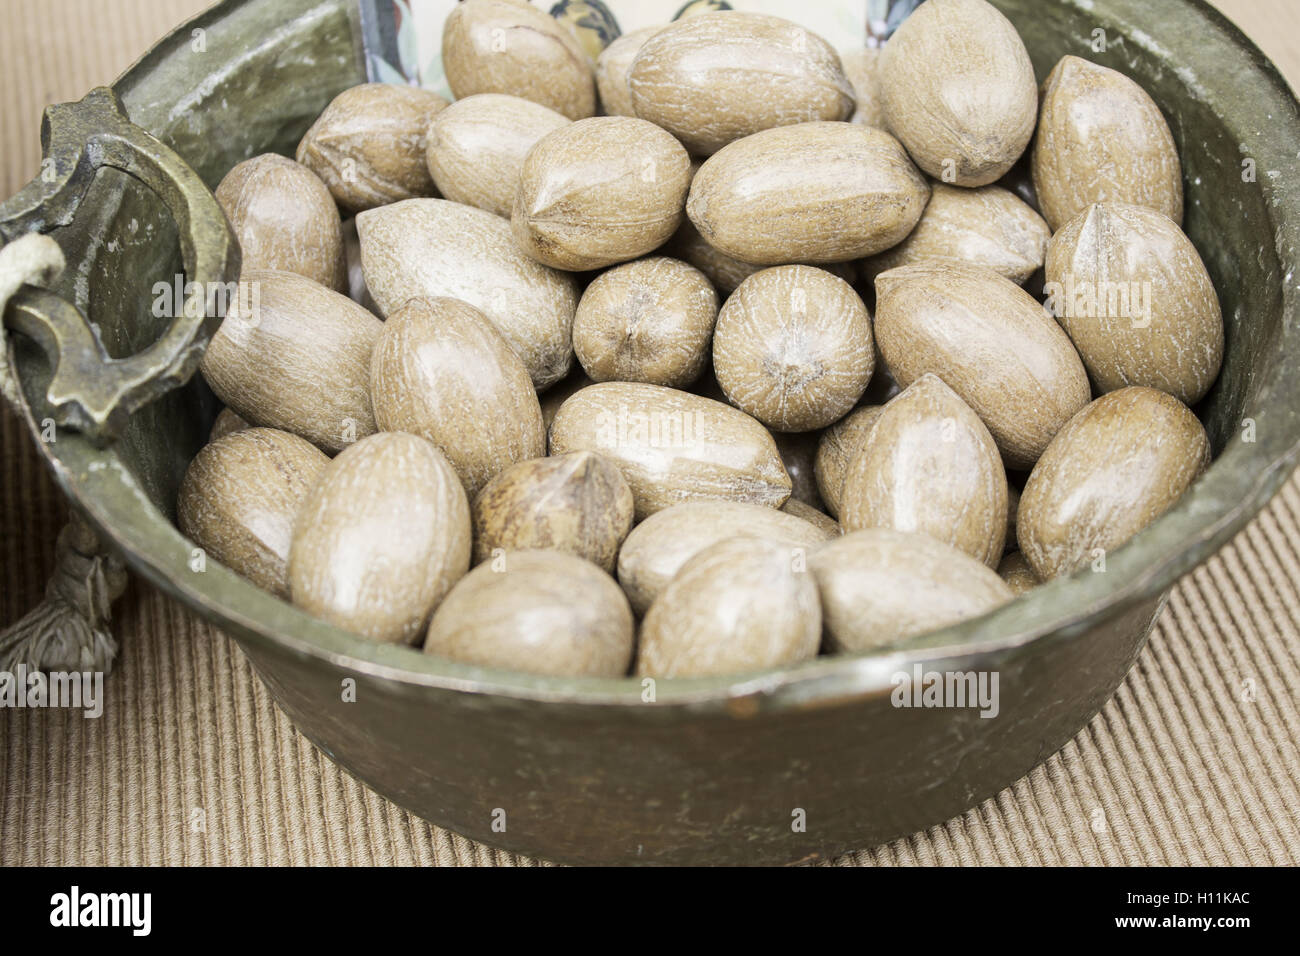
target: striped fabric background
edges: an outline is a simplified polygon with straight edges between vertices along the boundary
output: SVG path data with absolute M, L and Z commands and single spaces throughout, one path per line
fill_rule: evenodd
M 842 858 L 835 865 L 914 864 L 1300 864 L 1300 487 L 1294 478 L 1263 515 L 1224 551 L 1178 586 L 1137 666 L 1105 710 L 1061 753 L 993 800 L 926 833 Z M 278 713 L 232 642 L 151 589 L 135 581 L 115 607 L 114 628 L 122 647 L 102 720 L 88 721 L 56 711 L 0 711 L 0 864 L 366 864 L 537 865 L 429 826 L 367 791 L 315 751 Z M 204 6 L 201 0 L 47 0 L 37 20 L 8 20 L 0 39 L 0 195 L 11 195 L 34 173 L 39 159 L 39 114 L 43 104 L 76 98 L 93 85 L 109 81 L 170 26 Z M 0 625 L 19 618 L 42 594 L 65 508 L 17 420 L 5 409 L 0 418 Z M 1291 76 L 1300 78 L 1300 5 L 1286 0 L 1221 0 L 1220 6 L 1246 28 Z

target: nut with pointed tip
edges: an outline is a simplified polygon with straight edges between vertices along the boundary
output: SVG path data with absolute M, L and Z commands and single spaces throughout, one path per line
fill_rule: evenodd
M 804 552 L 772 541 L 745 537 L 726 539 L 703 550 L 687 561 L 651 605 L 641 627 L 636 669 L 639 676 L 678 678 L 723 675 L 796 664 L 816 656 L 820 642 L 822 619 L 816 584 L 808 571 Z
M 871 529 L 849 533 L 823 547 L 812 556 L 810 564 L 818 583 L 826 628 L 832 648 L 843 653 L 876 650 L 990 612 L 1014 598 L 1012 590 L 991 568 L 949 545 L 924 535 L 885 529 Z
M 592 116 L 597 109 L 593 65 L 572 31 L 525 0 L 467 0 L 456 4 L 444 23 L 441 42 L 442 66 L 456 101 L 481 93 L 501 93 L 529 99 L 575 120 Z
M 434 187 L 426 161 L 426 131 L 431 120 L 448 105 L 446 100 L 433 92 L 414 87 L 383 83 L 367 83 L 344 90 L 326 107 L 301 140 L 296 151 L 297 161 L 320 177 L 340 206 L 351 213 L 410 198 L 433 195 Z
M 731 144 L 704 163 L 692 182 L 686 212 L 703 238 L 726 255 L 757 265 L 781 265 L 791 263 L 839 263 L 872 255 L 898 244 L 916 225 L 930 195 L 929 186 L 895 138 L 881 130 L 861 125 L 827 122 L 770 129 Z
M 877 279 L 876 339 L 888 367 L 900 385 L 906 387 L 927 373 L 935 373 L 979 416 L 996 440 L 1009 469 L 1029 469 L 1057 432 L 1091 398 L 1086 369 L 1066 334 L 1042 306 L 1015 283 L 984 268 L 925 261 L 882 273 Z
M 545 452 L 545 434 L 539 402 L 524 366 L 505 339 L 480 311 L 456 299 L 412 299 L 388 319 L 375 345 L 371 361 L 370 386 L 379 429 L 417 434 L 436 444 L 453 465 L 472 499 L 490 480 L 515 463 L 541 457 Z
M 308 495 L 297 517 L 289 559 L 289 582 L 293 603 L 315 616 L 371 640 L 388 643 L 412 643 L 420 637 L 432 611 L 468 569 L 471 537 L 468 498 L 453 468 L 437 447 L 418 436 L 402 433 L 381 433 L 357 442 L 329 463 Z
M 1106 394 L 1078 413 L 1056 436 L 1034 469 L 1023 492 L 1017 519 L 1017 535 L 1021 551 L 1042 580 L 1048 581 L 1083 568 L 1124 544 L 1172 507 L 1210 463 L 1211 449 L 1204 427 L 1188 408 L 1172 396 L 1150 388 L 1132 387 Z
M 1059 321 L 1078 350 L 1098 391 L 1104 393 L 1135 384 L 1161 389 L 1189 405 L 1201 400 L 1217 378 L 1223 361 L 1225 336 L 1221 307 L 1207 271 L 1195 247 L 1174 222 L 1155 210 L 1130 204 L 1100 203 L 1081 212 L 1053 237 L 1048 252 L 1046 272 L 1050 301 Z
M 879 69 L 886 123 L 920 167 L 934 179 L 964 187 L 984 186 L 997 180 L 1011 168 L 1028 146 L 1037 118 L 1037 87 L 1032 63 L 1020 35 L 1006 17 L 985 0 L 928 0 L 909 15 L 885 46 Z
M 1008 503 L 1006 474 L 995 442 L 976 414 L 937 376 L 927 373 L 885 406 L 851 463 L 844 480 L 840 505 L 842 525 L 849 532 L 878 527 L 925 534 L 950 545 L 994 568 L 1004 553 Z
M 228 312 L 200 361 L 201 373 L 219 398 L 249 424 L 283 429 L 306 439 L 331 454 L 376 431 L 369 389 L 370 354 L 384 324 L 352 300 L 299 275 L 287 272 L 245 272 L 241 281 L 250 292 L 230 304 Z
M 217 439 L 200 450 L 187 469 L 177 496 L 177 517 L 180 530 L 215 559 L 261 588 L 281 597 L 288 598 L 287 568 L 295 518 L 307 495 L 330 461 L 319 449 L 300 437 L 271 428 L 246 428 Z
M 731 537 L 746 536 L 774 541 L 788 548 L 800 548 L 810 552 L 834 536 L 828 529 L 814 525 L 798 516 L 757 504 L 717 501 L 679 504 L 652 515 L 635 527 L 625 540 L 618 556 L 618 577 L 635 611 L 642 615 L 671 579 L 691 557 L 713 544 Z
M 506 218 L 510 216 L 525 158 L 533 146 L 547 134 L 571 122 L 567 117 L 532 101 L 503 94 L 483 93 L 457 101 L 434 117 L 428 128 L 426 161 L 434 182 L 444 198 L 478 208 Z
M 637 521 L 677 503 L 695 500 L 745 501 L 778 508 L 789 498 L 792 486 L 772 437 L 759 422 L 733 407 L 686 392 L 638 383 L 597 383 L 574 394 L 559 410 L 550 428 L 551 455 L 583 450 L 599 453 L 618 465 L 634 494 Z
M 572 325 L 579 295 L 573 277 L 541 265 L 521 253 L 514 245 L 508 221 L 485 211 L 445 200 L 418 198 L 363 212 L 357 218 L 365 283 L 382 313 L 388 316 L 414 297 L 456 298 L 482 311 L 510 343 L 527 368 L 536 388 L 543 389 L 565 377 L 572 364 Z
M 470 664 L 552 676 L 617 678 L 626 675 L 633 654 L 634 620 L 626 600 L 616 583 L 595 565 L 573 555 L 555 551 L 524 550 L 505 553 L 474 569 L 455 587 L 433 616 L 424 644 L 424 652 Z
M 612 574 L 621 544 L 633 526 L 633 494 L 617 468 L 600 456 L 586 451 L 527 461 L 508 467 L 485 486 L 472 505 L 475 533 L 474 562 L 486 561 L 496 550 L 511 551 L 536 549 L 564 551 L 586 559 Z
M 680 225 L 691 179 L 691 159 L 681 144 L 663 130 L 643 120 L 630 117 L 594 117 L 556 129 L 538 141 L 525 158 L 510 220 L 517 247 L 535 260 L 555 268 L 576 271 L 598 269 L 650 253 L 667 241 Z
M 702 14 L 675 22 L 654 35 L 642 47 L 631 66 L 628 79 L 635 114 L 673 133 L 694 155 L 711 155 L 733 141 L 773 127 L 823 120 L 845 120 L 854 112 L 854 95 L 837 53 L 823 38 L 788 20 L 764 15 L 732 11 Z
M 1126 75 L 1075 56 L 1066 56 L 1055 66 L 1044 85 L 1037 135 L 1032 154 L 1033 182 L 1041 211 L 1054 232 L 1095 202 L 1123 202 L 1149 207 L 1181 225 L 1184 205 L 1181 164 L 1168 123 L 1150 95 Z
M 863 266 L 868 279 L 890 269 L 924 260 L 935 260 L 984 266 L 1022 286 L 1043 264 L 1051 232 L 1043 218 L 1010 191 L 995 185 L 969 189 L 937 183 L 933 186 L 930 200 L 915 229 L 897 246 L 868 260 Z
M 288 158 L 273 154 L 262 154 L 236 164 L 221 181 L 214 194 L 230 222 L 241 249 L 241 272 L 282 271 L 296 273 L 337 291 L 346 291 L 346 269 L 340 213 L 327 187 L 312 171 Z

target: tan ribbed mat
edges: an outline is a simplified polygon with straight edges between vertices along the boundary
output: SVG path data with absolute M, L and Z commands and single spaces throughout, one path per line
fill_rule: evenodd
M 1261 517 L 1228 548 L 1178 586 L 1136 668 L 1110 704 L 1063 752 L 993 800 L 927 833 L 841 859 L 838 863 L 1092 864 L 1300 863 L 1300 485 L 1294 479 Z M 366 790 L 317 753 L 276 710 L 232 642 L 138 581 L 116 605 L 113 627 L 123 647 L 99 721 L 52 711 L 0 711 L 0 862 L 7 864 L 533 864 L 426 825 Z M 107 82 L 176 22 L 203 7 L 201 0 L 45 0 L 21 18 L 5 16 L 0 38 L 0 195 L 8 196 L 33 174 L 39 157 L 39 115 L 44 103 L 78 98 L 94 84 Z M 0 625 L 16 619 L 42 595 L 65 508 L 16 418 L 0 412 Z M 1292 77 L 1300 77 L 1300 4 L 1290 0 L 1224 0 L 1220 5 L 1252 34 Z

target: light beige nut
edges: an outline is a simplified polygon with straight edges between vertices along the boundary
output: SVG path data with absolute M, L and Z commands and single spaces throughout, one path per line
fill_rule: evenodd
M 970 189 L 938 184 L 933 186 L 930 200 L 915 229 L 897 246 L 868 260 L 864 265 L 868 279 L 893 268 L 924 260 L 932 260 L 984 266 L 1021 285 L 1043 265 L 1051 232 L 1043 218 L 1010 191 L 995 185 Z
M 813 123 L 767 130 L 734 143 L 708 159 L 693 179 L 687 204 L 688 216 L 704 239 L 724 254 L 757 265 L 843 262 L 878 253 L 901 242 L 916 225 L 929 197 L 929 186 L 896 140 L 880 129 L 847 123 Z
M 1220 304 L 1208 273 L 1194 245 L 1165 215 L 1145 207 L 1118 203 L 1103 203 L 1091 206 L 1070 221 L 1053 237 L 1048 253 L 1046 273 L 1050 308 L 1073 342 L 1100 394 L 1131 385 L 1155 387 L 1190 405 L 1202 399 L 1217 378 L 1224 358 L 1224 326 Z
M 1032 155 L 1033 182 L 1043 216 L 1055 232 L 1094 202 L 1124 202 L 1149 207 L 1182 224 L 1183 193 L 1181 164 L 1169 126 L 1156 103 L 1138 84 L 1124 74 L 1075 56 L 1065 56 L 1052 71 L 1045 84 L 1037 134 Z
M 346 269 L 346 293 L 353 301 L 377 315 L 379 311 L 366 286 L 361 261 L 360 241 L 354 217 L 343 222 L 344 254 Z
M 886 124 L 922 169 L 936 180 L 965 187 L 982 186 L 996 181 L 1010 169 L 1025 150 L 1034 131 L 1037 114 L 1037 87 L 1031 59 L 1015 27 L 987 0 L 928 0 L 907 17 L 884 48 L 879 68 Z
M 360 214 L 357 219 L 365 281 L 380 310 L 387 316 L 415 297 L 451 297 L 465 302 L 485 313 L 524 362 L 535 386 L 541 390 L 565 377 L 572 364 L 572 324 L 579 294 L 572 276 L 547 268 L 516 250 L 507 221 L 490 213 L 445 200 L 408 200 Z
M 531 100 L 575 120 L 595 114 L 596 100 L 593 65 L 571 30 L 525 0 L 467 0 L 456 5 L 445 21 L 442 36 L 442 64 L 449 85 L 457 101 L 479 93 L 501 93 Z
M 839 517 L 841 510 L 841 500 L 845 474 L 873 425 L 883 411 L 883 406 L 864 406 L 856 409 L 822 433 L 814 460 L 814 472 L 820 496 L 830 515 Z
M 431 612 L 468 569 L 471 539 L 469 508 L 465 492 L 451 465 L 437 448 L 420 437 L 402 433 L 381 433 L 362 440 L 341 453 L 327 466 L 299 511 L 288 563 L 292 602 L 309 613 L 370 640 L 388 643 L 411 643 L 419 639 Z
M 219 398 L 249 424 L 283 429 L 306 439 L 331 454 L 376 431 L 369 391 L 370 352 L 384 325 L 375 316 L 345 296 L 291 272 L 243 272 L 240 295 L 228 305 L 227 314 L 203 355 L 200 366 L 205 379 Z
M 596 63 L 596 80 L 600 103 L 608 116 L 636 116 L 628 80 L 628 75 L 633 61 L 646 41 L 661 30 L 662 25 L 637 30 L 617 38 L 601 53 Z
M 953 546 L 989 566 L 996 567 L 1003 554 L 1007 524 L 1008 498 L 1006 474 L 995 442 L 977 415 L 937 376 L 926 373 L 885 407 L 853 458 L 844 479 L 840 505 L 841 524 L 849 532 L 878 527 L 925 534 Z
M 789 549 L 800 548 L 809 553 L 833 536 L 828 529 L 814 525 L 800 517 L 763 505 L 725 501 L 697 501 L 673 506 L 653 514 L 636 526 L 626 538 L 618 556 L 618 577 L 636 613 L 643 614 L 666 585 L 688 560 L 709 546 L 732 537 L 746 536 L 771 540 Z
M 285 271 L 299 274 L 338 291 L 346 291 L 346 272 L 340 215 L 334 200 L 325 184 L 307 168 L 278 154 L 263 154 L 240 162 L 227 173 L 214 193 L 231 225 L 240 246 L 242 271 Z
M 534 145 L 547 134 L 571 122 L 566 116 L 532 101 L 504 94 L 484 93 L 459 100 L 433 118 L 427 133 L 427 166 L 439 191 L 445 199 L 476 207 L 506 218 L 510 216 L 525 157 Z
M 641 627 L 636 667 L 638 676 L 677 678 L 725 675 L 796 664 L 816 656 L 820 642 L 822 621 L 817 588 L 803 552 L 772 541 L 749 538 L 731 538 L 714 544 L 691 558 L 671 580 L 648 611 Z
M 1009 586 L 989 567 L 954 548 L 925 535 L 882 529 L 872 529 L 848 533 L 824 546 L 811 556 L 810 565 L 817 579 L 829 642 L 840 653 L 876 650 L 990 612 L 1015 597 Z
M 667 257 L 650 257 L 612 268 L 593 280 L 582 296 L 575 316 L 573 333 L 576 358 L 594 381 L 631 381 L 682 389 L 697 380 L 707 365 L 719 306 L 717 293 L 705 275 L 685 262 Z
M 510 551 L 472 570 L 453 590 L 432 618 L 423 651 L 469 664 L 561 677 L 623 677 L 630 667 L 634 642 L 634 619 L 619 586 L 598 567 L 576 556 L 556 551 Z
M 829 537 L 838 537 L 844 533 L 843 527 L 826 513 L 798 499 L 792 497 L 783 505 L 781 510 L 790 515 L 803 519 L 819 529 Z
M 1151 388 L 1129 387 L 1104 395 L 1076 415 L 1058 434 L 1035 467 L 1025 487 L 1017 517 L 1017 536 L 1021 551 L 1042 580 L 1048 581 L 1093 564 L 1131 539 L 1175 504 L 1210 462 L 1211 448 L 1203 425 L 1187 407 L 1171 396 Z
M 894 378 L 905 388 L 928 372 L 936 374 L 976 412 L 994 437 L 1009 469 L 1029 469 L 1059 429 L 1091 399 L 1086 370 L 1067 335 L 1041 305 L 1015 283 L 984 268 L 921 261 L 877 276 L 876 340 Z
M 475 533 L 474 558 L 477 563 L 488 559 L 498 552 L 536 549 L 564 551 L 586 559 L 612 575 L 620 546 L 633 525 L 633 495 L 618 469 L 598 455 L 586 451 L 576 453 L 526 461 L 507 468 L 485 486 L 472 505 Z
M 851 285 L 825 271 L 809 266 L 785 266 L 765 270 L 745 280 L 720 310 L 714 337 L 713 358 L 716 376 L 730 402 L 775 430 L 801 433 L 825 427 L 839 420 L 853 408 L 865 392 L 875 367 L 870 315 Z
M 223 408 L 216 417 L 209 434 L 209 443 L 214 442 L 228 435 L 252 427 L 237 414 L 229 408 Z
M 618 465 L 634 494 L 637 521 L 669 506 L 691 500 L 742 500 L 778 508 L 789 498 L 792 486 L 770 434 L 759 422 L 735 408 L 686 392 L 651 385 L 613 382 L 595 384 L 574 394 L 559 410 L 549 432 L 551 455 L 583 450 L 599 453 Z
M 369 378 L 376 421 L 381 430 L 407 432 L 422 436 L 437 445 L 452 464 L 472 499 L 489 481 L 511 465 L 545 455 L 545 433 L 538 399 L 523 365 L 506 340 L 479 310 L 455 299 L 413 299 L 389 317 L 374 348 Z
M 308 441 L 276 429 L 246 428 L 214 440 L 200 451 L 187 468 L 177 498 L 178 527 L 212 559 L 228 567 L 261 588 L 281 597 L 288 597 L 287 567 L 295 518 L 308 493 L 330 460 Z
M 576 367 L 566 378 L 547 390 L 539 398 L 545 427 L 548 434 L 552 423 L 560 408 L 573 394 L 595 383 L 580 367 Z
M 1021 596 L 1037 587 L 1042 583 L 1034 570 L 1022 553 L 1018 551 L 1012 551 L 1004 556 L 997 569 L 999 575 L 1017 596 Z
M 694 155 L 710 155 L 732 142 L 769 128 L 821 120 L 846 120 L 855 107 L 854 93 L 835 50 L 823 39 L 786 19 L 738 11 L 694 16 L 673 23 L 645 42 L 632 64 L 628 79 L 635 114 L 660 126 L 681 140 Z
M 643 256 L 664 244 L 681 224 L 690 178 L 690 157 L 672 136 L 646 121 L 630 117 L 595 117 L 561 127 L 544 136 L 525 157 L 510 219 L 517 246 L 534 260 L 555 268 L 577 271 L 597 269 Z
M 366 83 L 344 90 L 327 106 L 297 145 L 296 160 L 322 179 L 339 206 L 351 213 L 410 198 L 434 195 L 434 186 L 426 161 L 426 134 L 430 121 L 449 104 L 434 92 L 415 87 L 383 83 Z
M 840 56 L 845 73 L 855 91 L 856 107 L 849 122 L 886 129 L 879 74 L 879 61 L 882 47 L 858 47 L 840 51 Z

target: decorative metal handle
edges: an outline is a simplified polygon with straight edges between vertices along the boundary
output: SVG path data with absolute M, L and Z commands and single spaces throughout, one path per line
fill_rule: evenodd
M 47 107 L 42 126 L 43 174 L 0 207 L 0 239 L 7 243 L 28 232 L 45 232 L 71 222 L 98 169 L 106 166 L 126 172 L 157 193 L 176 221 L 189 292 L 177 318 L 154 344 L 134 356 L 116 360 L 107 354 L 78 308 L 46 290 L 24 285 L 11 299 L 2 319 L 5 325 L 35 340 L 47 354 L 55 371 L 46 392 L 57 424 L 77 430 L 101 448 L 119 437 L 133 412 L 190 379 L 209 339 L 219 326 L 226 299 L 222 287 L 238 278 L 240 252 L 224 213 L 201 179 L 176 153 L 129 120 L 117 95 L 109 88 L 97 88 L 78 102 Z

